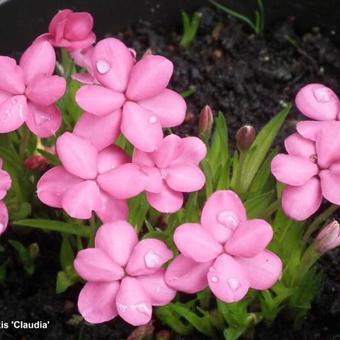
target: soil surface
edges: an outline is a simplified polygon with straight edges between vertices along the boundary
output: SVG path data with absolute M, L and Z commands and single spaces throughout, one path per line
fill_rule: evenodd
M 159 27 L 154 27 L 146 23 L 139 23 L 118 35 L 141 55 L 150 47 L 153 52 L 168 56 L 175 64 L 175 73 L 170 86 L 180 92 L 193 88 L 195 93 L 187 98 L 189 108 L 185 125 L 175 131 L 183 135 L 197 133 L 197 119 L 200 109 L 208 103 L 215 111 L 222 110 L 227 118 L 230 133 L 233 137 L 237 129 L 244 124 L 253 124 L 257 129 L 262 126 L 281 109 L 283 104 L 292 100 L 297 90 L 304 84 L 311 82 L 322 82 L 340 93 L 340 50 L 333 44 L 331 33 L 314 28 L 302 35 L 297 35 L 294 31 L 294 20 L 290 17 L 262 35 L 255 35 L 239 22 L 223 14 L 210 9 L 202 9 L 202 18 L 199 33 L 190 47 L 185 49 L 179 47 L 180 33 L 164 31 Z M 39 320 L 50 322 L 47 330 L 28 330 L 0 329 L 0 339 L 126 339 L 133 329 L 119 320 L 93 327 L 84 323 L 77 314 L 76 301 L 80 286 L 74 287 L 63 294 L 55 295 L 55 279 L 59 266 L 59 259 L 55 255 L 59 253 L 60 237 L 53 233 L 34 232 L 21 235 L 10 229 L 3 237 L 5 250 L 0 253 L 1 264 L 9 255 L 6 285 L 0 288 L 0 320 L 6 321 L 17 320 L 35 321 Z M 258 326 L 255 338 L 268 340 L 295 339 L 335 339 L 340 336 L 340 251 L 336 250 L 324 256 L 318 267 L 325 273 L 325 281 L 313 305 L 311 312 L 299 330 L 293 330 L 290 323 L 282 315 L 270 328 L 265 325 Z M 26 245 L 36 241 L 40 247 L 40 253 L 36 263 L 36 272 L 31 276 L 26 274 L 7 240 L 19 238 Z M 294 109 L 285 128 L 291 130 L 298 117 Z M 186 339 L 205 339 L 200 335 L 196 334 Z M 170 339 L 184 339 L 172 334 Z M 158 332 L 163 328 L 157 325 Z

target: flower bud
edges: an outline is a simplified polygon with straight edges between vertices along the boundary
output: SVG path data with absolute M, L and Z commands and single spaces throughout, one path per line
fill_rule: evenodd
M 38 169 L 41 170 L 48 166 L 49 163 L 45 157 L 38 155 L 33 155 L 25 160 L 24 162 L 24 166 L 29 170 L 34 170 Z
M 245 125 L 239 129 L 236 134 L 236 140 L 237 146 L 240 151 L 245 151 L 249 149 L 255 139 L 256 135 L 256 132 L 254 127 L 250 125 Z
M 200 135 L 203 135 L 208 138 L 210 137 L 214 119 L 213 118 L 213 113 L 211 107 L 208 105 L 207 105 L 201 110 L 199 118 L 199 131 Z
M 339 223 L 335 220 L 334 220 L 323 228 L 318 235 L 315 240 L 315 248 L 318 252 L 322 254 L 335 248 L 339 246 L 340 244 L 340 227 Z

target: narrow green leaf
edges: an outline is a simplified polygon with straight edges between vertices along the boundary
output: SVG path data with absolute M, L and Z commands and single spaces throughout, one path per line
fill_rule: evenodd
M 64 236 L 63 234 L 63 239 L 61 244 L 60 255 L 60 263 L 63 270 L 65 270 L 67 266 L 71 266 L 73 263 L 74 257 L 74 253 L 70 242 L 69 235 L 65 234 Z

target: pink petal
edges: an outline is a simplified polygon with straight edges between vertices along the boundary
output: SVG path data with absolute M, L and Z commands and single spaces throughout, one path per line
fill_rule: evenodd
M 319 175 L 320 177 L 321 188 L 322 194 L 326 199 L 332 203 L 339 205 L 340 205 L 340 178 L 339 174 L 336 174 L 329 170 L 322 170 Z
M 154 273 L 158 270 L 168 261 L 174 256 L 172 252 L 165 243 L 159 240 L 149 238 L 151 239 L 145 239 L 140 241 L 134 248 L 131 255 L 125 270 L 129 275 L 134 276 L 146 275 Z
M 211 195 L 205 204 L 202 211 L 201 220 L 202 225 L 219 243 L 225 243 L 230 237 L 234 229 L 242 222 L 246 220 L 246 212 L 242 202 L 238 196 L 233 191 L 227 190 L 218 191 Z
M 29 129 L 35 134 L 41 138 L 46 138 L 51 136 L 56 133 L 56 132 L 60 127 L 62 122 L 62 118 L 61 113 L 58 108 L 54 105 L 43 107 L 39 107 L 32 104 L 28 104 L 27 113 L 26 123 Z
M 27 112 L 27 108 L 26 97 L 22 95 L 17 95 L 19 96 L 14 96 L 6 100 L 0 104 L 0 133 L 6 133 L 14 131 L 20 127 L 24 122 L 26 118 Z
M 55 75 L 53 76 L 43 76 L 35 77 L 28 85 L 25 93 L 29 100 L 35 104 L 39 106 L 48 106 L 55 103 L 58 100 L 64 95 L 66 88 L 66 82 L 64 78 Z
M 15 59 L 4 56 L 0 56 L 0 90 L 5 91 L 11 94 L 23 94 L 25 90 L 24 74 L 21 68 L 16 63 Z
M 64 193 L 72 186 L 81 182 L 83 180 L 73 175 L 68 172 L 61 166 L 57 166 L 47 171 L 40 179 L 37 185 L 37 194 L 39 199 L 44 203 L 52 207 L 58 208 L 62 208 L 62 198 Z
M 9 220 L 8 214 L 8 210 L 4 202 L 2 201 L 0 201 L 0 235 L 7 229 L 8 223 L 8 218 Z
M 297 186 L 305 184 L 308 180 L 318 173 L 319 170 L 317 164 L 313 163 L 311 159 L 302 158 L 298 156 L 282 154 L 277 154 L 279 155 L 275 156 L 271 163 L 271 171 L 275 178 L 279 181 L 288 185 Z
M 296 95 L 295 102 L 299 110 L 306 116 L 312 119 L 319 120 L 335 120 L 337 116 L 339 108 L 339 101 L 335 93 L 330 89 L 321 84 L 313 83 L 315 84 L 309 84 L 303 87 Z
M 147 152 L 151 152 L 157 149 L 161 142 L 163 137 L 163 133 L 161 125 L 159 119 L 151 112 L 132 102 L 126 102 L 123 109 L 123 116 L 122 121 L 121 130 L 124 135 L 129 141 L 132 144 L 137 148 L 143 151 Z
M 329 167 L 332 163 L 340 160 L 340 150 L 339 146 L 340 142 L 340 122 L 332 122 L 323 126 L 318 135 L 316 141 L 316 147 L 318 159 L 318 163 L 321 168 L 325 169 Z
M 173 165 L 166 169 L 166 175 L 165 179 L 170 188 L 176 191 L 185 192 L 191 192 L 201 190 L 205 183 L 205 176 L 201 169 L 197 166 L 193 165 L 177 165 Z
M 156 165 L 155 164 L 151 153 L 144 152 L 138 149 L 134 148 L 133 154 L 132 157 L 132 162 L 135 164 L 142 166 L 152 167 Z
M 140 276 L 137 279 L 140 284 L 145 292 L 149 297 L 153 306 L 160 306 L 165 305 L 169 303 L 174 299 L 176 295 L 176 291 L 168 286 L 165 281 L 164 276 L 165 272 L 164 269 L 161 269 L 155 273 L 150 275 Z
M 109 257 L 106 252 L 101 249 L 93 248 L 89 248 L 79 251 L 74 261 L 74 267 L 77 272 L 81 278 L 88 281 L 95 282 L 110 282 L 121 279 L 124 275 L 124 270 Z
M 244 221 L 240 223 L 233 233 L 230 239 L 226 243 L 224 247 L 225 251 L 229 254 L 236 256 L 247 257 L 252 257 L 263 251 L 270 242 L 273 236 L 273 231 L 271 225 L 264 220 L 258 219 L 254 219 L 252 220 Z
M 95 42 L 96 38 L 95 34 L 91 31 L 86 38 L 82 40 L 72 41 L 66 39 L 62 39 L 53 43 L 54 45 L 59 47 L 63 47 L 69 51 L 69 52 L 73 52 L 79 50 L 85 49 L 89 47 Z
M 50 23 L 48 28 L 50 33 L 54 35 L 56 34 L 57 27 L 60 22 L 66 22 L 67 17 L 73 12 L 69 9 L 65 9 L 63 10 L 59 10 L 55 16 L 52 19 Z
M 130 277 L 126 277 L 122 280 L 121 285 L 116 298 L 116 304 L 119 316 L 131 325 L 135 326 L 147 324 L 151 320 L 152 312 L 152 308 L 150 299 L 145 292 L 141 286 L 137 279 Z
M 99 151 L 110 145 L 117 139 L 120 133 L 121 115 L 121 111 L 119 110 L 114 111 L 114 112 L 104 116 L 97 116 L 84 112 L 80 118 L 77 122 L 74 128 L 73 133 L 79 136 L 88 139 Z
M 245 271 L 241 265 L 230 256 L 226 254 L 221 254 L 216 260 L 213 265 L 209 270 L 208 275 L 207 273 L 208 283 L 210 288 L 216 297 L 225 302 L 230 303 L 239 301 L 247 294 L 250 284 Z
M 87 180 L 72 186 L 64 193 L 62 201 L 62 207 L 71 217 L 81 219 L 87 219 L 91 218 L 93 211 L 101 210 L 101 197 L 100 192 L 98 186 L 95 181 Z
M 122 42 L 114 38 L 107 38 L 98 42 L 94 49 L 93 58 L 92 58 L 95 75 L 99 82 L 115 91 L 122 92 L 126 90 L 130 73 L 134 63 L 134 59 L 129 50 Z
M 79 295 L 78 302 L 78 308 L 80 313 L 85 320 L 90 323 L 96 324 L 112 320 L 118 313 L 116 307 L 116 297 L 119 287 L 120 287 L 119 282 L 116 281 L 112 282 L 89 282 L 85 284 L 81 291 Z
M 13 97 L 14 96 L 9 93 L 5 91 L 0 90 L 0 104 L 7 100 L 8 99 Z
M 109 171 L 118 167 L 119 166 L 129 162 L 130 161 L 128 156 L 122 149 L 115 145 L 111 145 L 99 152 L 97 160 L 97 165 L 98 173 L 101 174 L 105 173 Z
M 165 184 L 161 192 L 157 193 L 147 192 L 147 199 L 149 203 L 152 207 L 160 212 L 165 213 L 173 213 L 177 211 L 182 208 L 183 202 L 183 194 L 175 191 L 170 188 Z
M 146 181 L 147 177 L 141 172 L 139 167 L 135 165 L 130 163 L 126 163 L 115 168 L 105 173 L 101 174 L 97 177 L 97 181 L 101 189 L 105 191 L 109 194 L 115 198 L 121 199 L 125 199 L 130 198 L 136 196 L 141 193 L 145 189 Z
M 317 136 L 324 125 L 328 126 L 329 122 L 325 121 L 302 121 L 297 123 L 296 128 L 299 134 L 305 138 L 314 141 L 316 141 Z
M 169 265 L 166 271 L 165 276 L 165 280 L 167 284 L 171 287 L 175 288 L 176 290 L 191 294 L 196 293 L 205 289 L 208 285 L 207 278 L 207 274 L 208 270 L 212 264 L 212 261 L 201 263 L 195 261 L 181 254 L 179 254 Z
M 282 272 L 282 263 L 279 257 L 266 249 L 257 255 L 251 258 L 237 258 L 236 260 L 243 268 L 247 274 L 250 283 L 250 287 L 254 289 L 261 290 L 265 290 L 271 288 L 278 280 Z
M 318 177 L 314 177 L 309 180 L 302 186 L 286 186 L 282 194 L 282 207 L 287 216 L 295 220 L 301 221 L 308 218 L 318 210 L 321 204 L 322 200 L 322 196 L 320 184 Z
M 124 95 L 99 85 L 85 85 L 78 90 L 76 94 L 75 99 L 78 105 L 84 110 L 95 115 L 101 116 L 109 114 L 121 108 L 125 100 Z
M 84 179 L 94 179 L 97 175 L 97 151 L 95 147 L 87 140 L 83 138 L 69 132 L 66 132 L 58 138 L 56 144 L 56 148 L 58 156 L 67 171 L 75 175 Z
M 93 19 L 91 15 L 89 13 L 85 12 L 74 12 L 69 15 L 67 19 L 68 19 L 65 26 L 65 38 L 71 40 L 82 40 L 86 38 L 89 34 L 91 31 L 93 27 Z
M 96 210 L 96 213 L 100 219 L 103 223 L 109 222 L 113 222 L 119 220 L 127 220 L 128 216 L 128 205 L 126 200 L 121 200 L 115 199 L 108 195 L 102 191 L 101 192 L 101 208 L 98 210 Z
M 7 192 L 10 188 L 12 183 L 11 177 L 9 175 L 7 171 L 0 169 L 0 200 L 4 198 L 6 196 Z M 0 168 L 2 165 L 1 163 Z
M 171 162 L 175 159 L 181 154 L 182 150 L 182 139 L 178 136 L 174 134 L 170 134 L 163 139 L 160 145 L 156 151 L 152 153 L 152 156 L 151 156 L 158 168 L 162 169 L 163 168 L 167 168 Z
M 207 230 L 203 228 L 200 224 L 194 223 L 186 223 L 179 226 L 175 231 L 173 238 L 176 245 L 179 250 L 183 255 L 192 259 L 198 262 L 205 262 L 210 261 L 214 259 L 223 251 L 223 247 L 209 234 Z
M 93 85 L 97 84 L 96 80 L 95 79 L 91 74 L 87 73 L 75 73 L 71 75 L 71 78 L 76 81 L 83 85 Z
M 164 185 L 162 177 L 160 172 L 158 168 L 151 166 L 152 167 L 143 166 L 145 167 L 141 167 L 141 171 L 147 176 L 146 180 L 145 191 L 153 193 L 159 193 L 164 189 Z
M 286 138 L 284 142 L 286 150 L 288 154 L 304 158 L 312 159 L 310 158 L 317 154 L 316 153 L 315 147 L 315 143 L 303 137 L 299 134 L 297 133 L 293 133 L 293 134 Z
M 114 262 L 123 267 L 126 265 L 129 259 L 134 248 L 138 242 L 137 234 L 135 230 L 128 222 L 122 221 L 115 221 L 117 222 L 107 223 L 103 224 L 98 230 L 96 234 L 95 241 L 95 247 L 101 249 L 107 253 Z
M 39 76 L 51 76 L 54 70 L 56 61 L 56 56 L 53 48 L 51 44 L 47 41 L 41 40 L 33 43 L 23 54 L 20 60 L 20 65 L 24 72 L 26 84 L 30 83 L 33 79 Z
M 138 101 L 158 95 L 167 87 L 173 72 L 173 65 L 171 61 L 164 57 L 156 55 L 145 55 L 140 61 L 136 63 L 131 72 L 126 93 L 127 98 L 134 101 Z
M 144 108 L 155 113 L 160 120 L 162 127 L 174 127 L 182 124 L 185 118 L 186 111 L 187 107 L 185 101 L 181 95 L 169 89 L 164 89 L 161 93 L 153 97 L 139 101 L 138 104 Z

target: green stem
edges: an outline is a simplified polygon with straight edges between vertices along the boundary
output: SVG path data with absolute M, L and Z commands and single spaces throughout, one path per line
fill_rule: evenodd
M 237 167 L 237 172 L 236 183 L 235 188 L 236 186 L 236 190 L 239 194 L 242 190 L 242 184 L 243 172 L 243 168 L 246 156 L 246 152 L 241 150 L 240 149 L 240 154 Z
M 93 214 L 89 221 L 90 227 L 90 234 L 88 246 L 89 248 L 94 246 L 94 241 L 97 229 L 97 227 L 96 218 L 94 214 Z
M 23 127 L 21 140 L 19 148 L 19 155 L 22 160 L 25 158 L 25 154 L 27 149 L 30 137 L 30 131 L 25 127 Z

